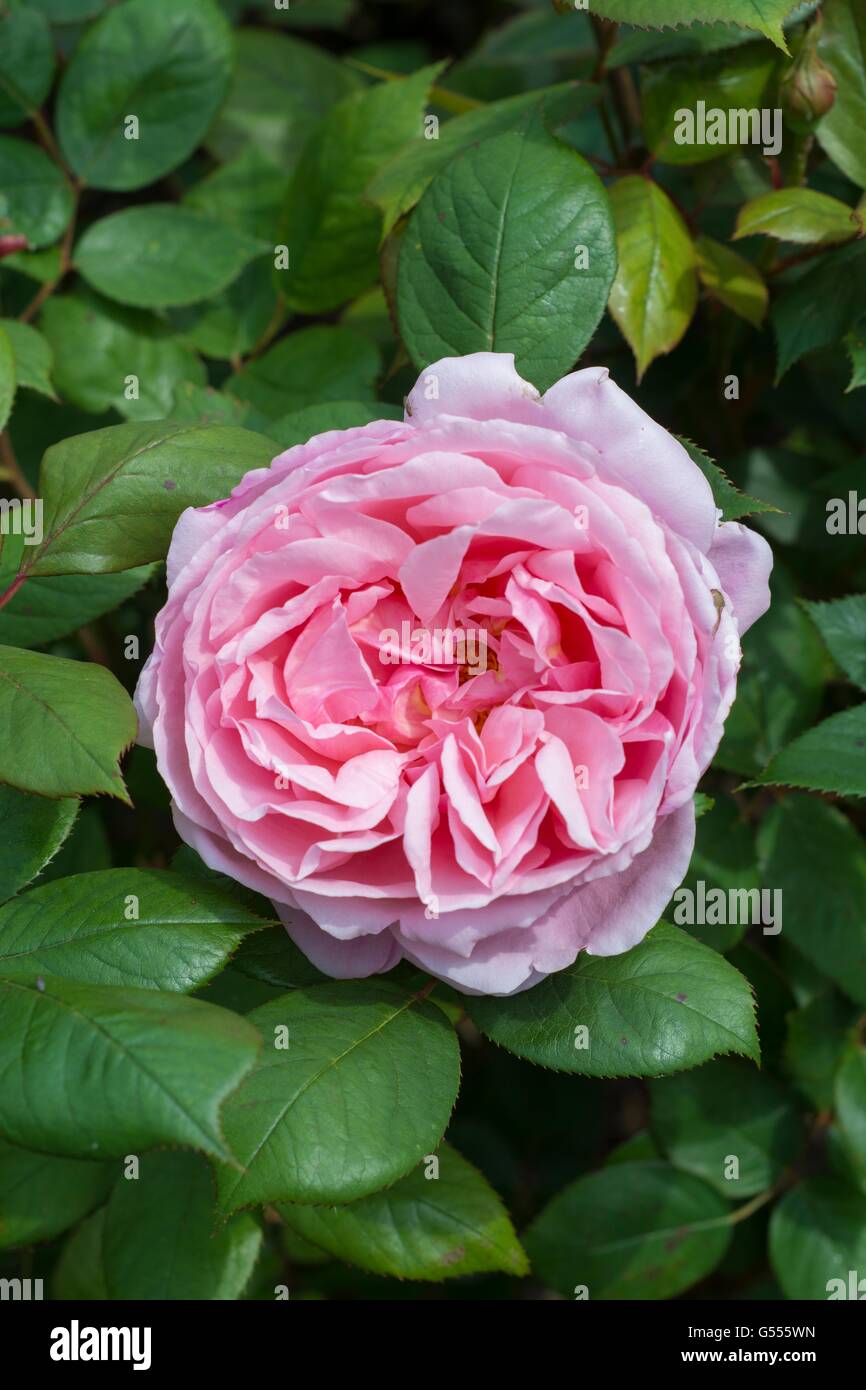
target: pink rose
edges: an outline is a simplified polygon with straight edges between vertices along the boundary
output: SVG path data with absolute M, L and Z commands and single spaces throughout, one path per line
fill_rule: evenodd
M 182 514 L 168 556 L 168 596 L 136 697 L 143 731 L 173 796 L 177 830 L 210 866 L 273 898 L 293 940 L 320 969 L 339 978 L 390 970 L 403 957 L 469 993 L 511 994 L 570 964 L 581 950 L 604 956 L 627 950 L 648 932 L 687 870 L 694 839 L 693 793 L 718 744 L 735 691 L 742 633 L 768 606 L 769 547 L 739 523 L 721 523 L 707 481 L 683 448 L 596 368 L 574 372 L 542 396 L 516 374 L 511 355 L 481 354 L 440 361 L 425 371 L 409 397 L 405 424 L 386 421 L 318 436 L 246 476 L 228 500 Z

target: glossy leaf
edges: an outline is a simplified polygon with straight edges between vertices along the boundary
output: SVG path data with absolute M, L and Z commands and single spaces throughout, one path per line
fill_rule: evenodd
M 155 424 L 126 424 L 75 436 L 49 449 L 43 459 L 39 488 L 45 504 L 44 541 L 27 552 L 24 563 L 28 574 L 41 575 L 110 573 L 163 558 L 176 520 L 186 506 L 201 506 L 227 495 L 249 469 L 266 466 L 278 451 L 272 441 L 250 431 L 226 425 L 206 425 L 170 420 Z
M 655 358 L 674 349 L 688 328 L 697 303 L 698 283 L 695 252 L 685 224 L 665 192 L 650 179 L 631 174 L 611 186 L 610 195 L 616 230 L 619 266 L 610 296 L 610 311 L 635 355 L 639 378 Z
M 452 1147 L 443 1143 L 437 1156 L 438 1171 L 432 1176 L 432 1164 L 427 1160 L 385 1191 L 341 1207 L 282 1205 L 278 1208 L 292 1232 L 342 1260 L 381 1275 L 435 1282 L 467 1274 L 495 1270 L 518 1276 L 528 1273 L 528 1264 L 503 1204 L 483 1176 Z
M 717 1053 L 735 1052 L 757 1060 L 759 1053 L 751 991 L 745 978 L 717 953 L 676 928 L 660 922 L 643 941 L 622 955 L 597 958 L 581 952 L 575 964 L 548 977 L 530 990 L 507 998 L 483 997 L 467 999 L 467 1012 L 483 1033 L 508 1050 L 539 1065 L 590 1076 L 665 1075 L 700 1064 Z
M 152 204 L 125 208 L 91 225 L 76 245 L 74 260 L 82 276 L 95 290 L 120 303 L 142 308 L 160 308 L 191 304 L 214 295 L 232 283 L 250 261 L 266 249 L 261 242 L 203 214 L 172 204 Z
M 770 1227 L 770 1257 L 775 1274 L 787 1298 L 815 1300 L 861 1298 L 858 1282 L 866 1265 L 866 1196 L 836 1180 L 823 1177 L 811 1177 L 786 1194 L 773 1212 Z M 854 1287 L 851 1291 L 850 1271 L 854 1271 Z
M 242 899 L 200 878 L 161 871 L 120 868 L 75 875 L 38 887 L 0 908 L 0 976 L 31 983 L 37 976 L 55 975 L 78 982 L 184 992 L 201 986 L 225 964 L 246 934 L 267 925 Z
M 5 902 L 32 880 L 55 855 L 72 829 L 78 810 L 78 801 L 72 798 L 55 800 L 26 793 L 12 786 L 0 784 L 0 822 L 3 826 L 3 838 L 0 842 L 0 902 Z
M 31 250 L 49 245 L 62 235 L 72 215 L 72 196 L 60 170 L 37 145 L 4 136 L 0 138 L 0 229 L 3 235 L 24 235 Z
M 851 998 L 866 1006 L 866 922 L 862 909 L 866 887 L 866 842 L 847 818 L 836 808 L 806 795 L 790 795 L 771 809 L 759 830 L 759 848 L 763 881 L 782 891 L 784 906 L 783 936 Z M 816 893 L 815 884 L 821 883 L 821 893 Z
M 613 231 L 607 196 L 598 176 L 578 154 L 549 136 L 537 115 L 528 114 L 522 126 L 496 136 L 463 154 L 436 177 L 411 218 L 401 252 L 398 276 L 398 310 L 401 334 L 418 369 L 442 357 L 482 351 L 514 352 L 517 370 L 544 391 L 572 366 L 594 332 L 606 304 L 616 265 Z
M 819 56 L 835 78 L 836 90 L 834 102 L 817 126 L 817 138 L 834 163 L 857 185 L 866 189 L 866 149 L 864 145 L 864 129 L 866 125 L 866 13 L 858 0 L 828 0 L 822 7 L 822 24 L 818 47 Z
M 701 283 L 709 295 L 756 327 L 760 327 L 767 309 L 769 295 L 766 284 L 759 271 L 752 263 L 712 238 L 701 236 L 695 243 L 698 273 Z
M 630 1162 L 625 1172 L 617 1164 L 584 1176 L 556 1195 L 529 1227 L 524 1239 L 536 1276 L 566 1298 L 613 1299 L 662 1299 L 676 1296 L 708 1274 L 721 1260 L 731 1235 L 725 1203 L 706 1183 L 659 1160 Z
M 168 325 L 149 313 L 120 306 L 84 288 L 47 301 L 39 323 L 55 355 L 54 380 L 62 397 L 88 411 L 100 414 L 113 408 L 126 417 L 139 420 L 162 419 L 169 413 L 179 384 L 205 385 L 205 369 L 193 350 L 177 338 Z M 87 342 L 87 352 L 82 352 L 82 343 Z
M 231 1163 L 220 1123 L 220 1105 L 253 1064 L 258 1051 L 258 1034 L 244 1019 L 225 1010 L 179 995 L 144 989 L 121 989 L 46 976 L 30 984 L 0 977 L 0 1067 L 7 1078 L 0 1099 L 0 1128 L 10 1142 L 67 1157 L 114 1158 L 161 1144 L 188 1144 Z
M 786 242 L 810 245 L 825 245 L 841 243 L 863 235 L 864 229 L 862 214 L 838 199 L 806 187 L 794 187 L 775 190 L 747 202 L 738 213 L 734 239 L 759 234 L 765 234 Z
M 281 1200 L 321 1203 L 354 1201 L 393 1183 L 437 1147 L 449 1119 L 460 1077 L 457 1038 L 441 1010 L 388 984 L 356 981 L 331 983 L 295 990 L 255 1010 L 248 1016 L 262 1034 L 262 1060 L 224 1108 L 223 1121 L 228 1144 L 242 1165 L 242 1170 L 219 1167 L 217 1175 L 220 1208 L 227 1214 L 244 1206 Z
M 0 645 L 0 782 L 53 798 L 82 794 L 107 794 L 129 801 L 118 766 L 119 756 L 135 738 L 136 720 L 131 700 L 114 676 L 101 666 Z
M 26 1150 L 0 1140 L 0 1249 L 29 1245 L 52 1238 L 79 1221 L 106 1197 L 114 1175 L 112 1164 L 55 1157 Z
M 183 162 L 203 138 L 226 92 L 231 71 L 232 45 L 229 26 L 214 0 L 127 0 L 109 11 L 89 30 L 77 47 L 61 83 L 57 111 L 58 133 L 63 154 L 79 178 L 97 189 L 132 190 L 150 184 Z M 126 116 L 138 118 L 138 138 L 129 138 Z

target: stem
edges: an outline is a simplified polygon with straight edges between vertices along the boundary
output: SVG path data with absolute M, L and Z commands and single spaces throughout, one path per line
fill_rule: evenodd
M 484 107 L 486 102 L 434 85 L 430 90 L 430 100 L 452 114 L 461 114 Z M 377 80 L 384 81 L 400 80 L 402 75 L 348 56 L 344 61 L 347 65 Z
M 37 314 L 42 305 L 54 292 L 72 267 L 72 244 L 74 236 L 78 210 L 79 190 L 77 185 L 71 185 L 73 193 L 73 211 L 60 248 L 60 264 L 58 275 L 52 280 L 44 283 L 19 316 L 19 322 L 28 323 Z
M 747 1219 L 776 1196 L 781 1187 L 778 1182 L 758 1195 L 743 1206 L 732 1212 L 728 1220 L 728 1224 L 733 1225 Z
M 12 583 L 0 596 L 0 609 L 2 609 L 15 595 L 22 586 L 27 576 L 23 574 L 19 574 Z
M 0 435 L 0 463 L 3 467 L 0 471 L 0 478 L 9 483 L 22 498 L 36 499 L 36 495 L 29 482 L 21 469 L 14 452 L 8 431 L 3 431 Z

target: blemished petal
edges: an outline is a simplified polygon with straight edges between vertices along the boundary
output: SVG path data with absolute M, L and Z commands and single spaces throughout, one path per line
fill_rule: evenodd
M 726 522 L 718 527 L 708 558 L 717 572 L 724 594 L 730 599 L 741 636 L 770 606 L 769 578 L 773 563 L 772 551 L 767 541 L 759 534 L 738 522 Z
M 539 391 L 516 372 L 513 353 L 479 352 L 465 356 L 440 359 L 424 369 L 407 397 L 405 418 L 408 423 L 419 426 L 441 415 L 480 420 L 502 419 L 527 424 L 542 424 Z
M 604 480 L 619 482 L 624 488 L 647 503 L 653 513 L 707 554 L 716 530 L 716 509 L 709 483 L 683 447 L 669 432 L 653 420 L 610 379 L 607 368 L 587 368 L 566 376 L 547 391 L 543 398 L 545 421 L 550 428 L 562 430 L 577 441 L 586 441 L 596 449 L 609 473 Z

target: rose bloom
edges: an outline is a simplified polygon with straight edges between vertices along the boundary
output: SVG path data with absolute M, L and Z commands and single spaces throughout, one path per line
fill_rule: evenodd
M 721 519 L 706 478 L 681 446 L 596 367 L 569 374 L 543 396 L 516 374 L 512 355 L 481 353 L 439 361 L 424 372 L 407 400 L 405 420 L 323 433 L 246 475 L 228 499 L 182 513 L 168 555 L 168 595 L 136 697 L 142 732 L 172 793 L 177 832 L 209 865 L 272 899 L 293 940 L 322 971 L 342 979 L 387 971 L 403 958 L 466 992 L 508 995 L 570 965 L 581 950 L 607 956 L 630 949 L 652 927 L 687 870 L 694 841 L 693 792 L 718 745 L 735 690 L 742 632 L 769 606 L 770 547 L 755 532 Z

